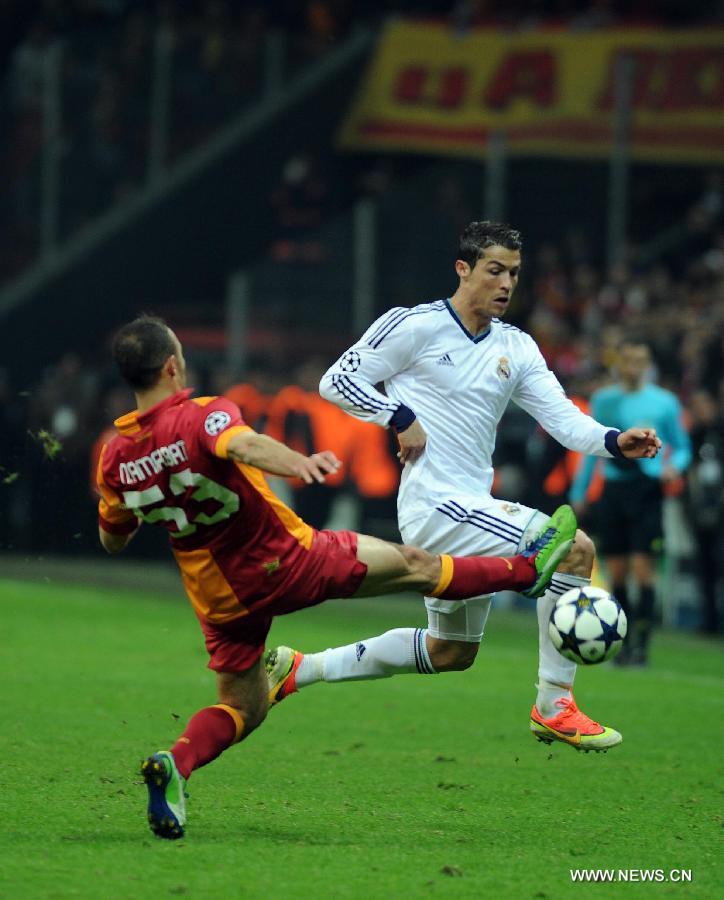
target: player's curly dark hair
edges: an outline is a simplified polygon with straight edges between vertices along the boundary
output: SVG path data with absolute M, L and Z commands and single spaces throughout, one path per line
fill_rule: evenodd
M 485 249 L 492 246 L 501 246 L 510 250 L 520 250 L 522 246 L 522 237 L 520 232 L 505 224 L 485 220 L 471 222 L 461 234 L 457 258 L 466 262 L 473 268 Z
M 162 367 L 168 358 L 176 353 L 177 349 L 168 326 L 161 318 L 148 315 L 142 315 L 121 328 L 114 337 L 112 344 L 112 354 L 122 376 L 134 390 L 145 390 L 154 386 L 160 377 Z

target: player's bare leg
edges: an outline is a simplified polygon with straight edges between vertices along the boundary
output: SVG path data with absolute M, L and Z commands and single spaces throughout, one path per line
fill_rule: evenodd
M 428 653 L 433 666 L 437 672 L 454 671 L 463 671 L 471 667 L 475 661 L 478 652 L 480 648 L 480 642 L 457 641 L 433 637 L 428 634 L 426 640 Z
M 412 590 L 427 596 L 458 600 L 505 589 L 542 591 L 550 580 L 559 561 L 570 549 L 576 529 L 575 517 L 569 507 L 562 507 L 544 526 L 527 551 L 510 558 L 438 556 L 414 547 L 392 544 L 364 535 L 359 535 L 358 558 L 367 565 L 367 574 L 356 596 L 368 596 Z M 367 680 L 405 673 L 432 674 L 436 672 L 467 668 L 474 659 L 477 645 L 450 646 L 451 642 L 438 641 L 427 634 L 427 629 L 399 628 L 352 644 L 305 656 L 287 646 L 268 651 L 266 659 L 271 702 L 276 704 L 298 688 L 319 681 Z M 432 646 L 441 664 L 439 668 L 435 665 L 430 650 Z
M 227 672 L 217 673 L 218 704 L 198 711 L 190 720 L 184 732 L 169 751 L 159 751 L 142 762 L 141 771 L 149 791 L 148 818 L 151 830 L 160 837 L 174 840 L 183 836 L 186 820 L 185 797 L 185 785 L 192 772 L 212 761 L 230 746 L 244 739 L 265 719 L 268 708 L 268 692 L 266 675 L 262 660 L 258 660 L 250 669 L 240 673 Z
M 554 575 L 549 588 L 537 601 L 537 613 L 539 625 L 539 652 L 538 693 L 530 716 L 530 729 L 537 739 L 549 744 L 555 741 L 566 743 L 578 750 L 604 751 L 622 742 L 622 737 L 617 731 L 597 723 L 578 709 L 571 693 L 577 667 L 558 653 L 550 640 L 548 626 L 550 615 L 557 598 L 568 589 L 589 585 L 596 551 L 593 542 L 583 531 L 578 530 L 572 550 Z

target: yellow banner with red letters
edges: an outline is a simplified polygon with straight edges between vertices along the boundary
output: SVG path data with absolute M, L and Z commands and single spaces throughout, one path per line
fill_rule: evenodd
M 399 20 L 388 24 L 340 133 L 341 146 L 351 149 L 390 150 L 471 156 L 484 156 L 492 134 L 502 133 L 509 151 L 516 154 L 603 157 L 611 153 L 617 64 L 623 54 L 633 59 L 631 139 L 631 153 L 636 160 L 718 164 L 724 162 L 724 29 L 673 31 L 637 28 L 580 33 L 548 29 L 521 34 L 509 34 L 493 29 L 477 29 L 458 36 L 448 26 Z

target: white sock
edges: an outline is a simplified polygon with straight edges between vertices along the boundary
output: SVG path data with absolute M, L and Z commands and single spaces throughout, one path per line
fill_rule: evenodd
M 306 686 L 323 680 L 323 660 L 324 652 L 309 654 L 304 654 L 303 658 L 297 670 L 295 677 L 295 685 L 298 690 Z
M 555 704 L 558 699 L 570 697 L 577 666 L 560 655 L 551 642 L 548 630 L 550 615 L 557 598 L 570 589 L 590 584 L 590 578 L 560 573 L 555 573 L 548 589 L 537 601 L 537 613 L 539 628 L 539 655 L 537 709 L 544 718 L 551 718 L 561 711 Z
M 435 674 L 426 646 L 427 629 L 400 628 L 345 646 L 328 649 L 319 653 L 305 654 L 295 676 L 296 687 L 300 688 L 321 680 L 329 682 L 378 679 L 404 673 Z
M 572 696 L 571 691 L 569 686 L 552 683 L 541 679 L 536 686 L 538 690 L 536 701 L 536 706 L 542 717 L 546 719 L 553 718 L 561 712 L 561 707 L 556 706 L 556 702 L 561 699 L 570 699 Z

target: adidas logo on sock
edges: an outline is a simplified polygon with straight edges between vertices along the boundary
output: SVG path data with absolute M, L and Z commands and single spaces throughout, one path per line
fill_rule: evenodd
M 448 352 L 443 355 L 436 361 L 437 365 L 448 366 L 455 366 Z
M 363 642 L 358 642 L 356 646 L 356 656 L 358 663 L 366 651 L 366 647 Z

